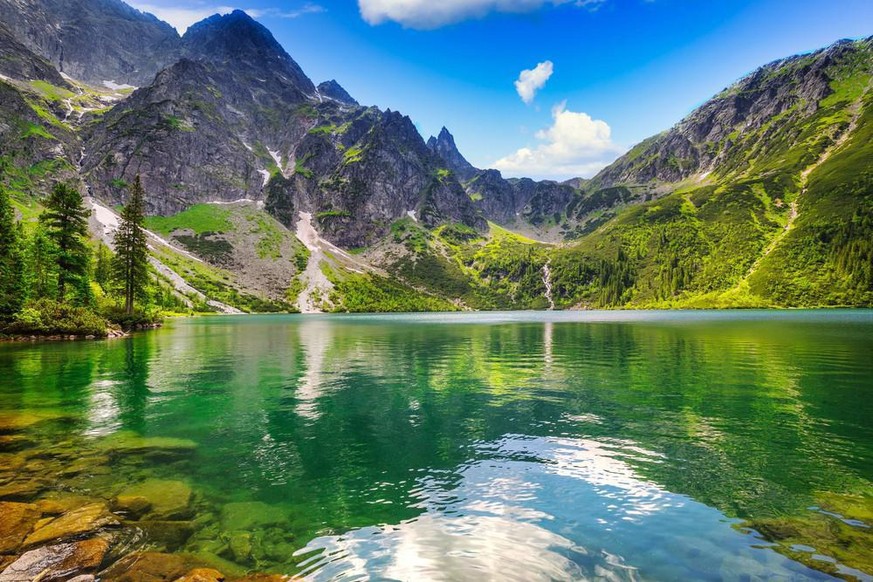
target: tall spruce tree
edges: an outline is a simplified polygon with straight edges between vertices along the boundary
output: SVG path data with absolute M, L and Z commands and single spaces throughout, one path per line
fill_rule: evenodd
M 22 308 L 26 297 L 26 288 L 24 272 L 22 245 L 22 237 L 19 225 L 16 224 L 15 215 L 9 196 L 4 187 L 0 183 L 0 320 L 9 319 Z
M 125 301 L 125 310 L 128 315 L 133 313 L 135 299 L 144 295 L 144 291 L 148 281 L 148 253 L 146 232 L 143 227 L 144 219 L 144 192 L 138 175 L 131 187 L 128 201 L 121 213 L 121 218 L 118 229 L 115 234 L 114 243 L 116 253 L 114 259 L 114 274 L 116 280 L 123 290 Z
M 59 302 L 65 300 L 67 283 L 72 283 L 79 289 L 85 289 L 87 285 L 90 251 L 86 243 L 90 213 L 84 206 L 83 199 L 78 190 L 67 184 L 59 183 L 53 189 L 45 204 L 46 208 L 41 217 L 47 228 L 47 236 L 55 243 L 57 254 L 56 260 L 58 271 L 57 285 Z

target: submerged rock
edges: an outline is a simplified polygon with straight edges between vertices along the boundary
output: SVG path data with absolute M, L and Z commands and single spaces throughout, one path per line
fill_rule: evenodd
M 29 428 L 43 421 L 56 419 L 62 416 L 58 414 L 25 412 L 21 413 L 0 413 L 0 434 L 7 434 L 21 431 Z
M 35 479 L 19 480 L 15 480 L 0 487 L 0 500 L 13 501 L 29 501 L 33 499 L 46 489 L 48 488 L 49 483 L 46 479 L 36 478 Z
M 175 582 L 222 582 L 225 580 L 225 576 L 220 572 L 214 569 L 208 568 L 196 568 L 176 580 Z
M 184 545 L 193 534 L 195 529 L 193 522 L 187 521 L 141 521 L 136 523 L 137 528 L 141 529 L 150 543 L 160 545 L 167 551 L 175 551 Z
M 64 540 L 96 531 L 104 527 L 119 526 L 119 522 L 113 514 L 109 512 L 105 504 L 99 503 L 94 503 L 71 511 L 49 521 L 43 525 L 38 525 L 34 532 L 27 537 L 24 542 L 24 547 L 31 547 L 44 543 Z
M 193 570 L 204 565 L 194 562 L 190 557 L 172 554 L 153 552 L 138 552 L 122 558 L 101 574 L 101 580 L 123 582 L 143 582 L 172 581 L 178 580 Z
M 153 479 L 149 479 L 125 489 L 117 496 L 116 501 L 121 500 L 133 501 L 131 498 L 141 498 L 150 504 L 151 508 L 148 513 L 149 517 L 153 520 L 164 521 L 170 521 L 190 518 L 192 514 L 191 504 L 192 496 L 192 489 L 185 483 L 180 481 Z
M 32 530 L 42 515 L 38 507 L 32 504 L 0 502 L 0 554 L 9 554 L 15 552 L 21 545 L 26 537 Z
M 144 437 L 130 432 L 120 432 L 106 439 L 101 443 L 101 447 L 111 453 L 122 454 L 174 453 L 183 453 L 192 451 L 197 448 L 197 444 L 193 441 L 168 437 Z
M 152 509 L 152 502 L 147 498 L 137 495 L 118 495 L 113 502 L 113 511 L 125 514 L 129 518 L 133 520 L 137 520 Z
M 59 544 L 41 547 L 27 552 L 9 565 L 0 574 L 0 582 L 30 582 L 36 580 L 48 582 L 65 580 L 94 572 L 100 564 L 110 545 L 106 540 L 98 538 L 79 542 Z
M 288 517 L 276 507 L 260 502 L 239 502 L 224 505 L 221 511 L 221 526 L 224 531 L 250 530 L 269 526 L 285 524 Z

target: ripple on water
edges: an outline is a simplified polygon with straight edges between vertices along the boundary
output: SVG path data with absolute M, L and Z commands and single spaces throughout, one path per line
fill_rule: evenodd
M 661 456 L 627 441 L 602 442 L 590 439 L 552 438 L 508 435 L 502 439 L 477 445 L 478 452 L 485 457 L 460 467 L 458 479 L 439 474 L 420 477 L 410 493 L 423 513 L 420 517 L 395 524 L 356 529 L 340 535 L 320 537 L 311 541 L 298 555 L 313 554 L 304 564 L 304 574 L 312 580 L 383 579 L 476 580 L 485 575 L 490 579 L 518 579 L 522 572 L 525 580 L 573 580 L 595 578 L 615 580 L 662 579 L 713 580 L 753 578 L 829 579 L 762 546 L 761 539 L 736 530 L 724 515 L 685 496 L 673 494 L 639 476 L 627 461 L 631 459 L 655 460 Z

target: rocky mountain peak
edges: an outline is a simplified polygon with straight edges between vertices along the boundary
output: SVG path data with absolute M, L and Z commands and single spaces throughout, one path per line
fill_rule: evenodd
M 335 79 L 321 83 L 317 88 L 319 93 L 322 97 L 326 97 L 343 104 L 353 106 L 358 106 L 359 104 Z
M 241 9 L 226 15 L 214 15 L 190 27 L 182 39 L 184 54 L 189 57 L 232 67 L 238 74 L 265 82 L 270 78 L 289 83 L 306 96 L 315 95 L 315 86 L 299 66 L 276 40 L 267 28 L 257 22 Z
M 149 83 L 158 71 L 177 59 L 180 40 L 175 28 L 151 15 L 141 12 L 118 0 L 0 0 L 0 19 L 15 35 L 16 39 L 35 53 L 49 61 L 60 71 L 80 80 L 100 86 L 105 80 L 141 86 Z
M 431 137 L 427 143 L 428 147 L 444 161 L 449 169 L 456 173 L 463 180 L 468 180 L 479 171 L 469 163 L 460 152 L 457 147 L 453 135 L 444 126 L 437 137 Z

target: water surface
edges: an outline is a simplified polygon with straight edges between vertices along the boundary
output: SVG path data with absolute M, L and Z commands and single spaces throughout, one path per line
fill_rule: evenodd
M 132 438 L 168 437 L 197 445 L 186 454 L 107 455 L 95 461 L 113 469 L 60 475 L 39 496 L 71 492 L 111 498 L 131 483 L 154 478 L 186 482 L 194 492 L 193 536 L 170 542 L 146 531 L 135 544 L 219 558 L 245 569 L 304 574 L 316 580 L 351 579 L 689 580 L 828 579 L 831 574 L 870 580 L 860 569 L 873 549 L 868 513 L 873 487 L 873 311 L 796 312 L 681 312 L 507 313 L 373 316 L 254 316 L 173 320 L 162 330 L 116 341 L 0 346 L 0 415 L 35 414 L 51 419 L 28 428 L 26 443 L 11 447 L 14 453 L 63 447 L 100 452 Z

